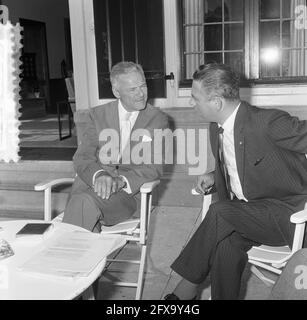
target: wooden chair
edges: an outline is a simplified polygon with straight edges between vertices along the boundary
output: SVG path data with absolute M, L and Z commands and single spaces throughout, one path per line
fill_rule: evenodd
M 76 111 L 75 102 L 75 98 L 74 81 L 73 77 L 68 77 L 70 78 L 65 78 L 65 83 L 67 91 L 68 96 L 68 100 L 58 101 L 57 104 L 58 128 L 59 126 L 59 140 L 63 140 L 72 136 L 73 117 L 73 113 Z M 68 124 L 68 134 L 64 136 L 63 137 L 62 130 L 62 111 L 63 107 L 66 107 L 67 116 Z
M 291 223 L 295 223 L 295 231 L 291 250 L 288 246 L 283 246 L 275 247 L 263 245 L 259 246 L 255 246 L 251 248 L 248 252 L 248 261 L 251 265 L 251 271 L 266 284 L 269 285 L 276 283 L 274 281 L 264 275 L 257 267 L 264 269 L 279 275 L 281 274 L 283 268 L 294 253 L 302 248 L 304 237 L 305 230 L 305 226 L 307 219 L 307 202 L 306 202 L 304 210 L 295 213 L 291 215 L 290 219 Z M 204 219 L 207 212 L 212 201 L 212 194 L 203 195 L 202 219 Z M 201 195 L 193 188 L 192 194 L 197 195 Z
M 139 265 L 137 282 L 114 282 L 114 285 L 136 288 L 136 294 L 135 299 L 137 300 L 141 299 L 143 287 L 147 248 L 147 236 L 149 225 L 152 203 L 152 190 L 160 183 L 159 179 L 151 182 L 145 183 L 140 187 L 141 198 L 140 219 L 132 219 L 110 227 L 103 226 L 101 233 L 105 235 L 110 234 L 124 234 L 127 242 L 136 244 L 140 250 L 140 260 L 132 260 L 106 259 L 110 262 L 123 263 L 131 263 Z M 44 221 L 54 221 L 61 222 L 64 214 L 62 213 L 54 218 L 52 216 L 51 203 L 52 193 L 52 189 L 56 186 L 63 184 L 72 184 L 75 178 L 63 178 L 50 181 L 45 181 L 34 186 L 35 191 L 44 191 Z

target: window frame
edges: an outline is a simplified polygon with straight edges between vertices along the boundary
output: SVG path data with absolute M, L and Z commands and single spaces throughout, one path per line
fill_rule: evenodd
M 252 87 L 258 84 L 270 84 L 274 85 L 283 84 L 301 84 L 307 82 L 307 76 L 283 77 L 268 77 L 260 78 L 260 28 L 260 0 L 244 0 L 244 37 L 245 41 L 244 52 L 244 78 L 241 83 L 241 87 Z M 180 38 L 180 54 L 181 68 L 180 73 L 182 76 L 185 72 L 184 40 L 183 13 L 183 0 L 179 0 L 177 8 L 178 12 L 178 26 L 180 30 L 181 37 Z M 179 85 L 179 89 L 184 88 L 183 89 L 191 87 L 192 80 L 183 79 L 180 76 Z M 273 19 L 275 20 L 284 21 L 284 19 Z
M 78 111 L 84 111 L 93 106 L 106 103 L 113 100 L 99 100 L 98 95 L 98 86 L 97 77 L 92 75 L 97 73 L 97 68 L 95 54 L 96 50 L 95 45 L 94 23 L 93 16 L 92 1 L 84 0 L 69 0 L 70 17 L 72 37 L 73 56 L 76 99 L 76 107 Z M 167 81 L 167 98 L 162 101 L 157 101 L 157 106 L 164 108 L 188 108 L 193 107 L 189 104 L 191 93 L 191 86 L 183 87 L 179 87 L 179 80 L 181 77 L 181 68 L 180 41 L 178 15 L 178 0 L 163 0 L 164 5 L 165 49 L 166 73 L 174 72 L 175 77 L 174 81 Z M 262 83 L 254 79 L 253 81 L 246 84 L 242 84 L 241 93 L 241 98 L 254 105 L 273 107 L 281 105 L 306 107 L 307 95 L 307 83 L 302 81 L 294 83 Z M 248 41 L 258 43 L 257 35 L 253 34 L 252 30 L 248 30 L 245 34 Z M 245 72 L 253 73 L 257 66 L 257 63 L 252 63 L 245 66 Z M 252 0 L 246 0 L 251 5 L 255 5 L 256 1 Z M 257 17 L 247 17 L 254 20 Z

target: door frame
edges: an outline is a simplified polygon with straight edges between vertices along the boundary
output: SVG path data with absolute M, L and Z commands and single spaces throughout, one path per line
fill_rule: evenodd
M 44 22 L 36 20 L 24 18 L 19 18 L 19 22 L 22 27 L 24 28 L 28 25 L 33 25 L 40 26 L 41 30 L 43 34 L 43 39 L 41 39 L 43 61 L 44 66 L 45 70 L 44 69 L 46 85 L 45 83 L 46 89 L 46 93 L 45 91 L 46 96 L 44 97 L 46 101 L 47 105 L 47 109 L 49 107 L 51 103 L 50 92 L 50 88 L 49 79 L 50 81 L 49 67 L 48 52 L 47 41 L 46 22 Z M 24 53 L 24 49 L 23 47 L 23 51 Z
M 100 99 L 99 96 L 97 70 L 94 15 L 93 0 L 69 0 L 70 15 L 74 68 L 74 75 L 76 91 L 76 104 L 77 110 L 85 109 L 113 101 L 115 99 Z M 175 77 L 174 82 L 166 81 L 166 98 L 151 99 L 151 101 L 156 107 L 164 108 L 175 107 L 178 94 L 178 73 L 180 69 L 179 64 L 180 60 L 178 56 L 178 31 L 173 22 L 176 17 L 176 12 L 173 11 L 175 0 L 163 0 L 164 12 L 164 23 L 165 69 L 166 74 L 174 73 Z

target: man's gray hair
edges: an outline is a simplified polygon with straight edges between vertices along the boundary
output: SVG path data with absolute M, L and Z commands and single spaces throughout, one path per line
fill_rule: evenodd
M 240 77 L 237 73 L 232 70 L 228 65 L 216 63 L 211 63 L 206 65 L 202 65 L 196 71 L 193 76 L 193 80 L 197 81 L 201 83 L 202 87 L 208 95 L 211 100 L 214 96 L 223 97 L 224 99 L 233 100 L 239 99 Z
M 145 80 L 145 75 L 142 66 L 136 63 L 127 61 L 123 61 L 114 65 L 111 70 L 110 75 L 110 80 L 112 85 L 114 85 L 116 82 L 119 76 L 124 74 L 128 74 L 135 71 L 136 72 L 140 73 L 144 78 Z

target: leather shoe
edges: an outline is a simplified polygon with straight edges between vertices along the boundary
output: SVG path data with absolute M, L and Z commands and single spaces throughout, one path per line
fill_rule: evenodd
M 171 294 L 167 294 L 164 298 L 164 300 L 181 300 L 178 296 L 173 293 L 169 293 Z M 189 300 L 196 300 L 197 296 L 195 296 L 191 299 Z
M 180 300 L 180 298 L 176 295 L 173 293 L 169 293 L 171 294 L 167 294 L 164 298 L 164 300 Z

